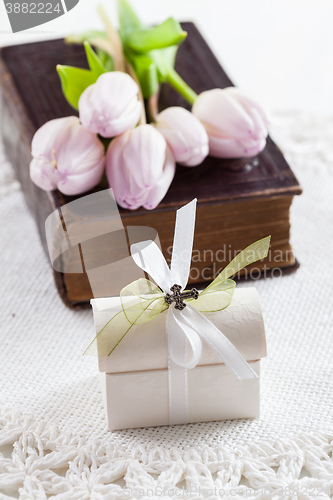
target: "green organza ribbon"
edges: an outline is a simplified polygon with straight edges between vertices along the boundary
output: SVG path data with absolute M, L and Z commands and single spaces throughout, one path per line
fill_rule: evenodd
M 84 354 L 89 353 L 98 341 L 98 355 L 103 356 L 109 356 L 134 325 L 139 325 L 155 319 L 162 313 L 170 307 L 164 300 L 165 294 L 158 286 L 146 279 L 138 279 L 125 287 L 120 291 L 121 310 L 111 318 L 99 332 L 86 350 Z M 230 305 L 236 285 L 235 281 L 229 278 L 245 267 L 257 261 L 267 258 L 271 237 L 269 236 L 252 244 L 238 254 L 199 295 L 198 299 L 185 299 L 187 303 L 202 313 L 211 313 L 223 310 Z

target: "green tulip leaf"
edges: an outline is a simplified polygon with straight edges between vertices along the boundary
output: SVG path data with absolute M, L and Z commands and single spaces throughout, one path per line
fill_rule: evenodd
M 98 76 L 99 76 L 107 72 L 107 71 L 96 53 L 93 49 L 88 41 L 84 41 L 84 46 L 87 58 L 88 63 L 91 71 Z
M 109 72 L 114 71 L 114 63 L 113 59 L 106 51 L 102 49 L 97 47 L 97 54 L 102 64 L 106 70 L 107 71 Z
M 65 42 L 69 44 L 82 44 L 86 41 L 90 42 L 95 39 L 107 39 L 107 35 L 105 32 L 101 31 L 94 30 L 90 30 L 84 32 L 80 34 L 73 34 L 65 38 Z
M 158 84 L 167 81 L 169 73 L 173 70 L 176 56 L 179 44 L 183 41 L 187 34 L 176 20 L 172 18 L 167 19 L 164 23 L 152 28 L 145 28 L 135 12 L 127 0 L 118 0 L 118 7 L 120 34 L 124 50 L 125 56 L 133 67 L 135 71 L 141 87 L 145 100 L 158 91 Z
M 169 47 L 168 47 L 159 51 L 161 54 L 163 58 L 164 62 L 164 64 L 168 67 L 174 68 L 175 64 L 176 57 L 178 49 L 178 45 L 174 45 Z
M 74 109 L 78 110 L 79 99 L 81 95 L 87 87 L 95 83 L 100 75 L 98 75 L 89 70 L 73 67 L 69 66 L 57 65 L 57 71 L 61 81 L 62 89 L 64 95 L 68 102 Z
M 139 81 L 142 92 L 144 99 L 148 99 L 152 95 L 158 92 L 159 83 L 158 70 L 155 63 L 151 59 L 151 58 L 144 54 L 137 54 L 125 53 L 126 57 L 131 64 L 134 70 Z
M 127 0 L 118 0 L 118 15 L 120 31 L 120 35 L 123 40 L 125 35 L 131 31 L 139 29 L 143 27 L 142 23 L 131 6 Z
M 179 23 L 175 19 L 171 17 L 164 22 L 157 26 L 150 28 L 134 29 L 125 34 L 125 38 L 124 41 L 127 47 L 137 52 L 142 53 L 148 52 L 152 50 L 161 49 L 179 44 L 186 38 L 187 34 L 181 27 Z
M 170 68 L 174 68 L 175 61 L 176 55 L 178 48 L 178 46 L 173 46 L 165 49 L 155 50 L 150 52 L 146 54 L 154 63 L 158 71 L 158 78 L 160 83 L 164 83 L 170 71 Z

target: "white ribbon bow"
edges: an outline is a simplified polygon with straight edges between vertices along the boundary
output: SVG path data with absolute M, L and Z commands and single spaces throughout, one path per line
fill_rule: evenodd
M 196 367 L 200 360 L 202 349 L 202 339 L 220 356 L 223 362 L 240 379 L 256 378 L 257 375 L 244 358 L 228 339 L 200 312 L 187 303 L 183 310 L 178 310 L 172 305 L 168 308 L 167 319 L 169 404 L 169 425 L 188 423 L 188 391 L 187 370 Z M 172 257 L 170 269 L 158 246 L 153 242 L 140 242 L 131 246 L 131 254 L 136 264 L 152 278 L 165 293 L 169 293 L 172 285 L 177 284 L 184 290 L 187 284 L 190 270 L 193 242 L 197 199 L 194 200 L 177 211 Z M 192 354 L 188 355 L 189 346 Z

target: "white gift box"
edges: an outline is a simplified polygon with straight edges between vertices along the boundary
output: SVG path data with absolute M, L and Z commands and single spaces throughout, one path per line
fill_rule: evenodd
M 259 295 L 255 288 L 235 289 L 231 304 L 225 309 L 205 316 L 226 336 L 242 355 L 259 377 L 239 380 L 223 363 L 220 357 L 203 341 L 202 353 L 199 364 L 187 372 L 188 410 L 188 423 L 241 418 L 254 418 L 259 416 L 260 402 L 260 359 L 266 355 L 266 344 L 263 318 Z M 145 324 L 133 326 L 110 356 L 98 356 L 100 372 L 101 370 L 102 390 L 108 426 L 108 430 L 165 425 L 169 425 L 168 384 L 168 352 L 166 328 L 167 310 L 155 319 Z M 97 335 L 113 316 L 122 309 L 119 297 L 92 299 L 95 328 Z

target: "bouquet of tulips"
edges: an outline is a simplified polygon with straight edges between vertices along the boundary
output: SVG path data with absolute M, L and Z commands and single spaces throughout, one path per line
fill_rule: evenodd
M 122 207 L 133 210 L 142 206 L 147 209 L 155 209 L 167 192 L 175 174 L 176 164 L 187 167 L 194 167 L 200 164 L 208 154 L 216 157 L 231 158 L 256 156 L 265 146 L 267 134 L 267 119 L 261 106 L 245 93 L 234 87 L 210 90 L 197 95 L 175 71 L 174 66 L 178 46 L 186 36 L 179 23 L 171 17 L 156 27 L 148 28 L 143 26 L 136 14 L 126 0 L 118 0 L 119 22 L 119 31 L 115 30 L 102 8 L 100 12 L 106 28 L 105 32 L 92 31 L 69 37 L 67 43 L 84 43 L 89 69 L 84 69 L 58 65 L 57 69 L 65 98 L 79 115 L 52 120 L 42 126 L 35 134 L 32 143 L 31 179 L 43 190 L 57 189 L 67 195 L 75 195 L 88 191 L 99 184 L 105 169 L 107 179 L 117 202 Z M 158 113 L 158 98 L 159 86 L 163 83 L 169 84 L 191 104 L 192 112 L 180 107 L 170 107 Z M 149 109 L 149 124 L 146 117 L 145 109 Z

